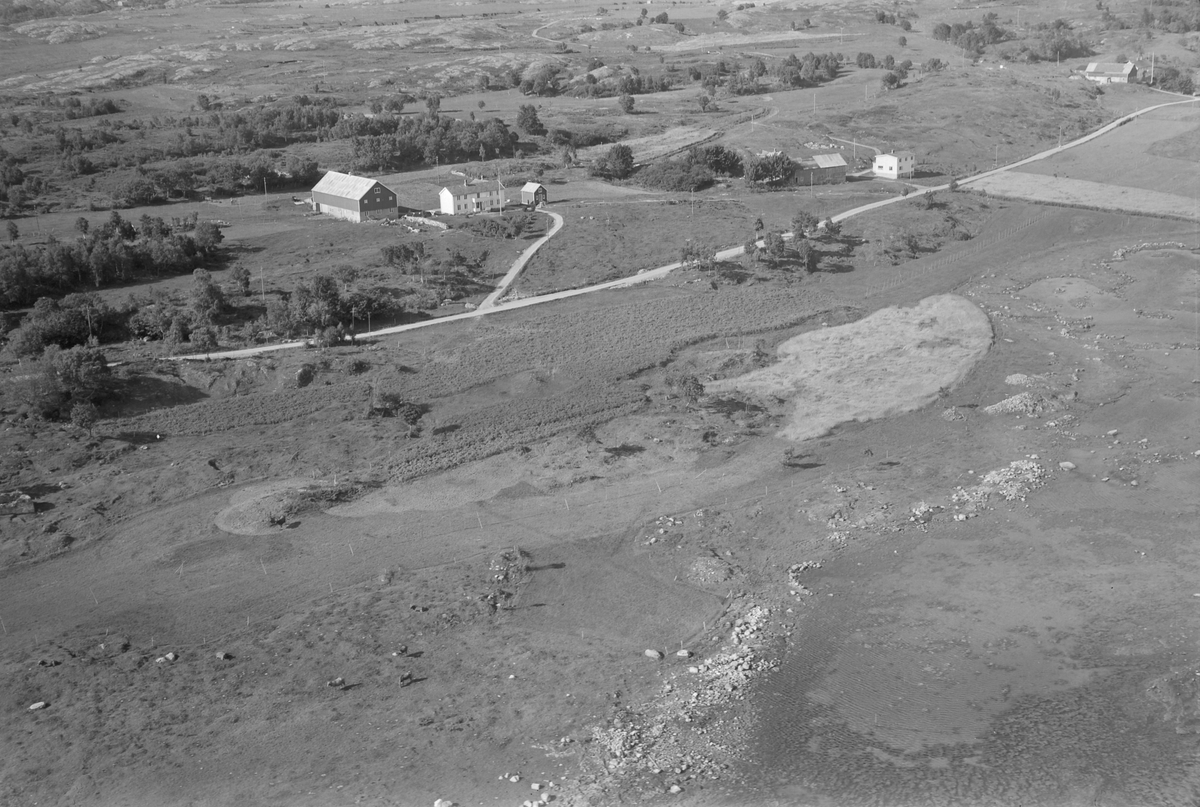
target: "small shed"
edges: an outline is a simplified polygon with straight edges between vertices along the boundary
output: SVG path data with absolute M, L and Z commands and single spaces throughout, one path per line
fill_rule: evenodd
M 539 183 L 533 182 L 527 182 L 522 187 L 520 193 L 521 203 L 525 205 L 541 206 L 547 203 L 547 191 L 545 187 Z
M 911 177 L 915 172 L 915 155 L 907 150 L 876 155 L 872 167 L 875 176 L 884 178 L 895 179 L 906 176 Z
M 1129 83 L 1136 80 L 1137 72 L 1136 66 L 1130 62 L 1124 63 L 1090 63 L 1084 72 L 1084 78 L 1099 84 L 1122 83 Z
M 375 180 L 329 170 L 311 191 L 311 204 L 315 212 L 354 222 L 361 222 L 373 219 L 397 219 L 397 194 Z

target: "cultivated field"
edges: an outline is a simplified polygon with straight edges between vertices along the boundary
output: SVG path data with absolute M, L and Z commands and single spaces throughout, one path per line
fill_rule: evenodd
M 992 175 L 972 183 L 968 188 L 1001 198 L 1020 199 L 1044 203 L 1135 214 L 1195 220 L 1200 220 L 1200 208 L 1195 197 L 1093 181 L 1050 176 L 1013 171 Z
M 1139 117 L 1103 137 L 1043 160 L 1021 167 L 1020 173 L 1090 181 L 1175 195 L 1195 199 L 1200 191 L 1200 162 L 1200 111 L 1192 105 L 1157 110 Z

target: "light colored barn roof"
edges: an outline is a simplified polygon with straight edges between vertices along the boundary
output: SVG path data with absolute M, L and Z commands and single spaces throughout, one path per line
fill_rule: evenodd
M 527 192 L 532 193 L 543 187 L 540 183 L 530 181 L 524 184 L 521 189 L 522 192 Z
M 1134 63 L 1128 62 L 1126 63 L 1090 63 L 1086 70 L 1087 74 L 1120 76 L 1129 75 L 1135 67 Z
M 845 167 L 847 164 L 841 154 L 815 154 L 812 159 L 818 167 L 823 169 L 841 167 Z
M 313 188 L 313 192 L 319 192 L 350 199 L 359 200 L 368 193 L 375 184 L 376 180 L 355 176 L 334 171 L 328 171 Z

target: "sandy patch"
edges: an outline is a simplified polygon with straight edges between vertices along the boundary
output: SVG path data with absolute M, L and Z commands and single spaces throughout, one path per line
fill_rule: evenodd
M 249 486 L 231 495 L 229 506 L 219 511 L 214 520 L 215 525 L 224 532 L 240 535 L 259 535 L 277 532 L 281 527 L 280 522 L 296 512 L 296 494 L 317 487 L 328 487 L 313 484 L 312 480 L 293 478 Z
M 934 401 L 943 387 L 954 387 L 987 352 L 993 336 L 987 316 L 969 300 L 954 294 L 926 298 L 911 308 L 885 308 L 855 323 L 802 334 L 779 345 L 776 364 L 735 378 L 706 385 L 708 392 L 735 390 L 762 396 L 778 396 L 796 402 L 792 420 L 779 435 L 796 441 L 823 435 L 842 422 L 872 420 L 914 410 Z

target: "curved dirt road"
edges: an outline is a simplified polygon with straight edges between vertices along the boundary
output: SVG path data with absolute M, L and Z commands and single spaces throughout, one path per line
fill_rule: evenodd
M 520 299 L 497 305 L 491 296 L 476 310 L 441 318 L 382 329 L 358 335 L 365 338 L 391 335 L 443 323 L 473 318 L 489 314 L 546 303 L 590 293 L 625 287 L 662 278 L 683 264 L 676 262 L 621 279 L 579 288 Z M 1166 102 L 1135 111 L 1115 120 L 1095 131 L 1069 143 L 1049 149 L 1027 158 L 960 180 L 958 185 L 964 185 L 1056 155 L 1066 150 L 1091 141 L 1142 115 L 1165 107 L 1196 102 L 1194 98 L 1188 97 L 1183 100 Z M 305 341 L 294 342 L 199 355 L 173 356 L 167 358 L 174 360 L 238 359 L 268 352 L 305 346 Z M 860 214 L 902 202 L 909 198 L 948 189 L 948 183 L 922 189 L 907 196 L 898 196 L 854 208 L 831 217 L 833 222 L 840 222 Z M 716 252 L 716 259 L 724 260 L 740 256 L 745 251 L 741 245 Z M 507 274 L 505 281 L 512 282 Z
M 524 250 L 494 290 L 477 308 L 485 309 L 494 307 L 507 289 L 520 273 L 527 263 L 540 248 L 563 227 L 564 221 L 560 214 L 546 210 L 542 210 L 553 219 L 553 224 L 547 233 Z

